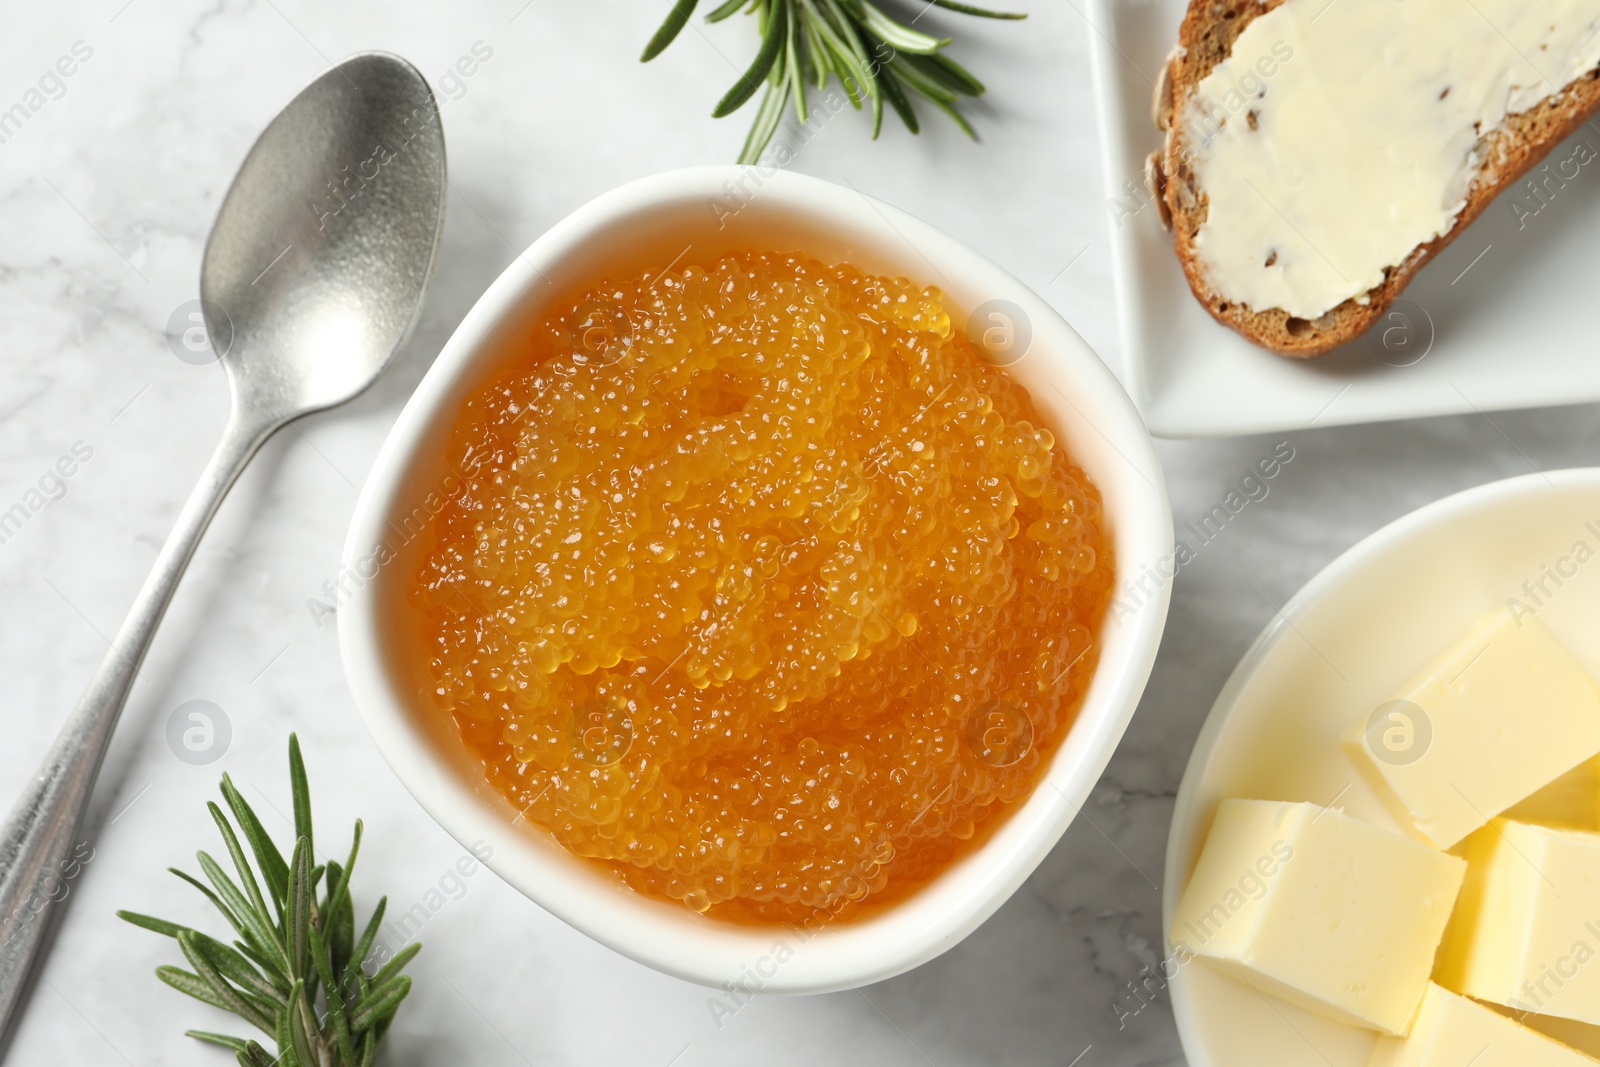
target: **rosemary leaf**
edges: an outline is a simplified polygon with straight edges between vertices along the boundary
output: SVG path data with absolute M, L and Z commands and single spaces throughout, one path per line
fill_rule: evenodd
M 215 993 L 210 986 L 200 976 L 170 965 L 161 965 L 156 970 L 157 977 L 166 984 L 189 996 L 226 1011 L 233 1011 L 232 1006 Z
M 852 48 L 840 34 L 826 12 L 826 0 L 817 0 L 817 6 L 813 6 L 813 0 L 800 0 L 807 15 L 806 24 L 812 27 L 832 58 L 832 66 L 839 76 L 848 98 L 857 111 L 861 108 L 864 98 L 871 97 L 875 105 L 875 113 L 881 114 L 881 104 L 877 99 L 877 91 L 869 63 L 864 62 L 864 52 L 858 58 L 857 51 L 861 48 L 853 33 L 846 30 L 856 47 Z
M 647 62 L 663 51 L 677 36 L 689 19 L 699 0 L 677 0 L 666 19 L 648 43 L 640 58 L 642 62 Z
M 302 838 L 306 840 L 308 856 L 313 853 L 312 810 L 306 771 L 297 736 L 291 733 L 289 747 L 290 773 L 296 839 Z
M 302 834 L 296 844 L 291 862 L 289 908 L 286 924 L 285 937 L 289 976 L 293 979 L 304 979 L 307 974 L 308 931 L 311 919 L 311 896 L 313 884 L 309 868 L 310 858 L 310 839 Z
M 795 104 L 796 115 L 799 122 L 805 124 L 808 114 L 806 100 L 805 81 L 800 59 L 802 41 L 797 4 L 792 0 L 784 4 L 788 22 L 785 65 L 790 85 L 790 92 Z
M 817 0 L 819 10 L 826 15 L 838 38 L 844 41 L 849 49 L 853 52 L 861 69 L 875 74 L 878 68 L 878 61 L 876 55 L 870 55 L 863 42 L 860 24 L 845 10 L 842 0 Z
M 329 952 L 330 964 L 335 975 L 339 976 L 344 974 L 352 956 L 354 944 L 354 909 L 347 895 L 343 904 L 338 911 L 325 919 L 324 930 Z
M 279 1018 L 287 1018 L 290 1043 L 296 1060 L 304 1067 L 319 1067 L 319 1059 L 313 1051 L 305 1007 L 307 996 L 306 988 L 303 981 L 297 981 L 291 996 L 291 1008 L 287 1013 L 283 1013 Z
M 315 913 L 318 920 L 314 925 L 326 926 L 335 904 L 336 892 L 338 885 L 342 878 L 347 877 L 343 867 L 336 861 L 330 860 L 326 865 L 326 892 Z
M 287 997 L 291 984 L 282 970 L 281 960 L 276 962 L 265 957 L 258 953 L 243 941 L 236 941 L 233 947 L 262 973 L 280 994 Z
M 183 935 L 190 937 L 195 945 L 224 976 L 257 997 L 273 1003 L 283 1003 L 283 993 L 275 987 L 237 950 L 210 937 L 202 932 L 163 920 L 127 911 L 118 911 L 117 915 L 129 923 L 176 939 Z
M 401 951 L 374 975 L 372 976 L 371 983 L 374 988 L 381 987 L 391 980 L 420 952 L 421 945 L 414 942 Z
M 279 1067 L 277 1060 L 268 1054 L 262 1046 L 252 1040 L 247 1042 L 246 1050 L 238 1056 L 241 1067 Z
M 360 970 L 373 945 L 387 906 L 387 897 L 382 897 L 378 902 L 365 930 L 354 947 L 341 977 L 347 985 Z
M 183 930 L 178 937 L 187 937 L 191 943 L 218 972 L 249 995 L 276 1008 L 286 1003 L 286 994 L 276 987 L 239 952 L 199 931 Z
M 278 1047 L 278 1057 L 281 1067 L 301 1067 L 301 1062 L 296 1053 L 291 1021 L 293 1013 L 287 1010 L 276 1015 L 274 1039 Z M 291 992 L 294 999 L 298 999 L 299 987 L 297 982 Z M 313 1063 L 307 1063 L 304 1067 L 318 1067 Z
M 714 118 L 724 117 L 742 107 L 760 86 L 784 49 L 787 38 L 788 21 L 781 9 L 787 6 L 787 0 L 771 0 L 768 17 L 771 27 L 764 36 L 762 45 L 750 67 L 720 101 L 712 113 Z
M 800 23 L 805 42 L 804 51 L 806 62 L 812 73 L 812 83 L 819 92 L 825 88 L 828 77 L 833 72 L 830 55 L 825 44 L 819 36 L 814 20 L 801 18 Z M 797 5 L 802 4 L 804 0 L 796 0 Z
M 274 900 L 275 906 L 280 922 L 287 899 L 288 869 L 285 860 L 264 829 L 257 815 L 234 785 L 226 772 L 222 779 L 221 790 L 250 846 Z
M 255 877 L 231 825 L 215 802 L 207 802 L 207 808 L 219 830 L 254 911 L 261 914 L 266 912 L 265 902 Z
M 788 96 L 788 87 L 786 83 L 781 86 L 769 84 L 756 118 L 738 158 L 740 164 L 753 164 L 757 162 L 775 132 Z
M 976 131 L 950 102 L 938 99 L 932 99 L 933 104 L 944 112 L 973 140 L 978 140 Z
M 196 854 L 203 871 L 218 893 L 243 925 L 240 932 L 247 942 L 264 955 L 270 957 L 274 951 L 281 953 L 283 949 L 269 923 L 257 912 L 251 910 L 249 901 L 210 855 L 202 851 Z
M 863 13 L 862 23 L 865 29 L 898 51 L 914 53 L 930 54 L 949 44 L 951 39 L 936 38 L 894 21 L 868 0 L 858 0 L 858 5 Z
M 911 57 L 902 55 L 896 57 L 892 64 L 893 70 L 905 87 L 935 102 L 952 103 L 957 99 L 958 93 L 939 82 L 934 80 L 911 62 Z
M 115 913 L 121 919 L 139 927 L 174 938 L 181 932 L 189 928 L 168 921 L 124 910 L 120 910 Z
M 412 979 L 408 976 L 400 975 L 373 990 L 370 997 L 365 999 L 350 1017 L 350 1027 L 355 1032 L 363 1032 L 390 1018 L 410 989 Z
M 998 11 L 962 3 L 957 0 L 927 0 L 930 4 L 947 10 L 978 17 L 1006 20 L 1020 20 L 1028 17 L 1025 13 Z
M 755 3 L 761 0 L 727 0 L 728 1 L 715 9 L 706 16 L 706 21 L 712 23 L 721 21 L 736 13 L 743 8 L 753 9 Z
M 202 882 L 185 872 L 176 868 L 168 868 L 169 872 L 180 878 L 205 895 L 213 905 L 229 922 L 242 937 L 247 936 L 243 922 L 211 889 Z
M 187 1030 L 184 1035 L 204 1042 L 217 1045 L 231 1049 L 239 1053 L 247 1052 L 248 1043 L 246 1040 L 225 1035 L 205 1031 L 193 1030 Z
M 347 860 L 342 868 L 329 864 L 335 874 L 330 875 L 328 890 L 330 899 L 324 917 L 325 922 L 331 921 L 348 902 L 350 875 L 357 860 L 362 839 L 364 826 L 362 820 L 357 819 L 354 825 L 352 844 Z
M 196 945 L 191 932 L 185 931 L 178 935 L 179 946 L 199 977 L 206 982 L 213 992 L 232 1011 L 248 1022 L 269 1034 L 273 1032 L 273 1021 L 271 1016 L 250 998 L 229 984 L 216 967 Z
M 340 992 L 324 942 L 317 930 L 313 927 L 309 931 L 311 946 L 311 956 L 325 990 L 328 1015 L 334 1026 L 334 1033 L 337 1045 L 346 1062 L 354 1063 L 357 1057 L 351 1041 L 351 1036 L 347 1021 L 343 997 Z
M 884 97 L 899 116 L 910 132 L 914 135 L 920 133 L 920 125 L 914 109 L 901 88 L 897 75 L 886 67 L 878 82 L 883 88 Z
M 985 86 L 961 66 L 941 54 L 929 56 L 908 54 L 900 58 L 926 76 L 958 94 L 979 97 L 986 91 Z

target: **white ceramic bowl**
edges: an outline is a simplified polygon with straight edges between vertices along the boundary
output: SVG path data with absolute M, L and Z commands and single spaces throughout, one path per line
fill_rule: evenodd
M 1249 649 L 1219 694 L 1194 750 L 1177 796 L 1165 864 L 1163 914 L 1167 930 L 1221 799 L 1239 797 L 1334 804 L 1353 816 L 1399 831 L 1400 827 L 1339 745 L 1341 737 L 1490 609 L 1505 608 L 1510 597 L 1538 607 L 1538 618 L 1600 679 L 1600 561 L 1573 566 L 1573 548 L 1579 540 L 1600 551 L 1600 468 L 1527 475 L 1468 490 L 1421 508 L 1368 537 L 1335 560 L 1299 592 Z M 1266 996 L 1196 960 L 1179 966 L 1169 941 L 1166 972 L 1180 1036 L 1191 1067 L 1367 1067 L 1376 1034 L 1335 1023 Z M 1543 580 L 1554 595 L 1530 597 L 1523 584 Z M 1552 569 L 1572 571 L 1556 589 L 1545 576 Z
M 603 273 L 621 277 L 662 270 L 691 246 L 696 257 L 738 246 L 795 249 L 877 273 L 898 274 L 940 286 L 963 314 L 994 300 L 1008 301 L 1012 328 L 1031 330 L 1031 345 L 1010 370 L 1027 386 L 1050 428 L 1102 491 L 1121 580 L 1169 567 L 1173 545 L 1171 516 L 1157 457 L 1139 416 L 1112 374 L 1063 319 L 1016 278 L 933 226 L 845 187 L 785 172 L 723 166 L 681 170 L 641 180 L 601 196 L 555 226 L 507 268 L 467 315 L 399 417 L 361 494 L 345 548 L 344 566 L 355 593 L 337 613 L 346 675 L 361 714 L 384 757 L 424 808 L 463 845 L 488 844 L 490 868 L 548 910 L 607 946 L 662 971 L 717 987 L 728 981 L 776 992 L 823 992 L 880 980 L 914 967 L 953 946 L 990 916 L 1029 875 L 1060 838 L 1105 766 L 1136 707 L 1152 666 L 1166 614 L 1169 583 L 1146 579 L 1105 625 L 1100 663 L 1075 724 L 1048 764 L 1043 780 L 988 841 L 920 891 L 872 917 L 813 932 L 723 924 L 629 891 L 527 825 L 513 826 L 517 814 L 414 715 L 389 664 L 380 628 L 413 573 L 406 554 L 427 514 L 426 495 L 450 477 L 438 457 L 460 404 L 504 357 L 504 340 L 531 325 L 556 298 L 577 296 Z M 399 558 L 385 564 L 377 546 L 388 546 Z

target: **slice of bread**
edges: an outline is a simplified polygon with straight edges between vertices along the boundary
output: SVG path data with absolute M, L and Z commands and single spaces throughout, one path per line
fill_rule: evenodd
M 1257 311 L 1218 294 L 1209 284 L 1197 256 L 1195 238 L 1208 213 L 1207 193 L 1184 162 L 1191 154 L 1180 117 L 1200 82 L 1229 55 L 1238 36 L 1253 19 L 1275 8 L 1285 0 L 1191 0 L 1176 47 L 1158 79 L 1152 117 L 1166 134 L 1165 148 L 1151 156 L 1145 178 L 1175 236 L 1175 250 L 1194 293 L 1214 318 L 1259 345 L 1289 357 L 1314 357 L 1360 337 L 1384 315 L 1418 271 L 1474 221 L 1500 192 L 1518 180 L 1600 108 L 1600 70 L 1591 71 L 1529 110 L 1512 116 L 1481 139 L 1479 155 L 1483 163 L 1453 228 L 1441 237 L 1413 249 L 1399 264 L 1386 270 L 1384 282 L 1366 294 L 1366 305 L 1350 298 L 1313 321 L 1294 317 L 1280 309 Z

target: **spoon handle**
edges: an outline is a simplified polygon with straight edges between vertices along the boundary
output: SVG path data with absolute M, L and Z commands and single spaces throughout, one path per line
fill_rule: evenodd
M 240 417 L 242 405 L 235 404 L 222 438 L 160 552 L 129 613 L 87 687 L 33 778 L 29 781 L 0 831 L 0 1049 L 10 1032 L 34 962 L 73 881 L 93 855 L 92 847 L 77 842 L 88 801 L 117 721 L 156 630 L 199 541 L 226 494 L 250 458 L 281 422 Z

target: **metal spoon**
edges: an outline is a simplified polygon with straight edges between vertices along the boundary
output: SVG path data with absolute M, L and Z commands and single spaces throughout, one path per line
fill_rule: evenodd
M 421 73 L 397 56 L 370 52 L 345 61 L 315 80 L 276 117 L 256 142 L 230 188 L 208 241 L 201 273 L 201 302 L 212 345 L 225 368 L 232 404 L 223 436 L 110 648 L 37 773 L 0 830 L 0 1036 L 7 1034 L 72 866 L 70 857 L 106 748 L 149 644 L 201 536 L 231 485 L 263 442 L 293 418 L 350 400 L 374 380 L 416 322 L 440 241 L 446 184 L 443 136 L 433 95 Z

